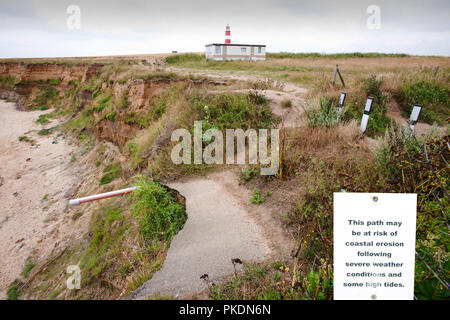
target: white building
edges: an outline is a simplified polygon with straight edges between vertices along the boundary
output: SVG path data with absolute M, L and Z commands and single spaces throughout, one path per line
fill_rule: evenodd
M 251 60 L 249 61 L 265 60 L 266 50 L 266 46 L 264 45 L 238 44 L 224 43 L 213 43 L 205 46 L 206 50 L 206 59 L 209 60 L 221 61 L 230 60 Z

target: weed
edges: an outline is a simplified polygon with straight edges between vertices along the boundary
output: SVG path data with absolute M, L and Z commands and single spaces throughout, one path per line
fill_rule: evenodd
M 315 106 L 314 100 L 308 100 L 307 106 L 308 107 L 304 108 L 305 112 L 306 120 L 309 127 L 314 127 L 323 125 L 329 127 L 336 125 L 340 120 L 340 116 L 336 107 L 333 106 L 330 98 L 321 96 L 319 102 L 319 107 Z
M 100 181 L 100 185 L 108 184 L 120 176 L 122 172 L 122 168 L 119 162 L 108 165 L 108 166 L 105 167 L 103 171 L 104 175 L 102 177 Z
M 16 300 L 21 296 L 21 292 L 20 288 L 21 284 L 19 280 L 15 280 L 9 287 L 6 293 L 8 301 L 9 300 Z
M 43 125 L 49 123 L 49 119 L 55 116 L 55 115 L 52 111 L 51 113 L 43 114 L 39 115 L 38 119 L 35 121 Z
M 27 263 L 23 271 L 23 274 L 24 278 L 27 278 L 30 272 L 35 266 L 35 264 L 30 262 L 28 263 Z
M 246 166 L 248 167 L 244 170 L 241 170 L 239 175 L 240 181 L 243 185 L 244 184 L 248 182 L 254 177 L 257 175 L 259 170 L 258 169 L 256 166 Z
M 47 81 L 46 82 L 51 85 L 59 85 L 62 81 L 62 79 L 61 78 L 57 78 L 55 79 L 47 79 Z
M 253 192 L 253 194 L 250 200 L 251 203 L 258 204 L 258 205 L 262 203 L 265 199 L 264 197 L 260 195 L 260 191 L 259 189 L 255 189 Z

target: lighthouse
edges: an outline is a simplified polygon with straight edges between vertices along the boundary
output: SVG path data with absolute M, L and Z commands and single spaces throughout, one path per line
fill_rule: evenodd
M 254 61 L 265 60 L 266 56 L 266 45 L 260 44 L 241 44 L 231 43 L 231 30 L 229 25 L 227 24 L 225 31 L 225 43 L 213 43 L 205 45 L 205 55 L 207 60 L 223 61 L 230 60 L 247 60 Z
M 228 25 L 226 26 L 225 35 L 225 44 L 231 44 L 231 40 L 230 36 L 231 36 L 230 26 Z

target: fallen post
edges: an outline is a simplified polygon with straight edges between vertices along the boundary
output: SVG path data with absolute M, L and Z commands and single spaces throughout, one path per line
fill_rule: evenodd
M 109 192 L 90 196 L 84 197 L 83 198 L 73 199 L 69 201 L 69 205 L 73 206 L 74 205 L 78 205 L 87 202 L 89 202 L 103 199 L 117 196 L 125 194 L 130 193 L 136 190 L 139 187 L 132 187 L 124 189 Z

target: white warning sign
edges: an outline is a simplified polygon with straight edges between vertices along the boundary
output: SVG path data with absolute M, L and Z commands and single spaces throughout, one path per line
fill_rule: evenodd
M 334 194 L 334 300 L 413 300 L 414 290 L 415 242 L 417 194 L 350 193 L 343 192 Z

